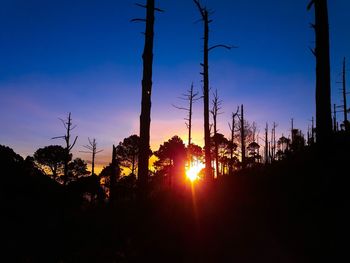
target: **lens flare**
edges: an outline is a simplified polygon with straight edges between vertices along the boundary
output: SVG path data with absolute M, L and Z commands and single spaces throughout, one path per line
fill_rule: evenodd
M 200 171 L 204 168 L 204 164 L 200 163 L 192 165 L 190 168 L 187 168 L 186 173 L 187 178 L 192 182 L 193 182 L 199 179 L 200 178 L 199 175 Z

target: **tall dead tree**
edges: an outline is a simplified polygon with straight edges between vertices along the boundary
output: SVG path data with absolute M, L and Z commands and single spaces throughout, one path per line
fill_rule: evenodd
M 76 128 L 76 125 L 73 126 L 71 117 L 71 113 L 69 113 L 67 119 L 68 120 L 64 120 L 60 118 L 59 118 L 63 125 L 66 131 L 66 134 L 62 136 L 53 137 L 52 139 L 64 139 L 66 145 L 65 146 L 65 150 L 64 169 L 64 179 L 63 184 L 66 185 L 68 180 L 68 164 L 71 158 L 71 151 L 75 144 L 77 140 L 78 136 L 76 136 L 72 144 L 70 140 L 71 138 L 71 131 Z
M 140 122 L 140 148 L 138 160 L 138 175 L 139 187 L 142 189 L 147 189 L 149 177 L 148 167 L 149 163 L 150 135 L 151 111 L 151 103 L 152 83 L 153 61 L 154 28 L 155 11 L 163 11 L 160 9 L 155 7 L 155 0 L 147 0 L 146 5 L 136 4 L 141 7 L 146 8 L 146 19 L 132 19 L 131 21 L 135 22 L 140 21 L 146 23 L 144 49 L 142 57 L 143 61 L 143 68 L 142 91 L 141 109 Z
M 245 151 L 246 153 L 245 144 L 245 133 L 244 112 L 243 103 L 241 106 L 240 122 L 241 122 L 240 126 L 241 140 L 241 156 L 242 168 L 245 168 L 246 166 L 246 158 Z
M 346 59 L 344 56 L 343 62 L 342 79 L 342 88 L 343 104 L 344 122 L 344 128 L 347 132 L 349 129 L 349 124 L 347 116 L 348 111 L 347 107 L 347 103 L 346 80 Z
M 293 144 L 294 138 L 294 131 L 293 133 L 294 127 L 294 120 L 295 119 L 291 118 L 291 144 Z
M 268 123 L 266 123 L 265 134 L 265 164 L 268 164 L 269 162 L 269 149 L 268 134 Z
M 79 151 L 83 153 L 87 153 L 91 154 L 92 158 L 92 162 L 91 160 L 92 166 L 91 175 L 93 176 L 95 175 L 94 171 L 95 165 L 95 160 L 96 154 L 97 154 L 103 151 L 104 150 L 97 150 L 97 143 L 95 138 L 92 140 L 89 139 L 91 138 L 88 138 L 89 144 L 84 146 L 82 146 L 88 150 L 89 151 Z
M 239 108 L 238 106 L 236 113 L 232 113 L 232 120 L 231 124 L 229 123 L 228 123 L 230 131 L 231 131 L 230 149 L 230 158 L 229 173 L 231 175 L 233 171 L 233 163 L 234 147 L 235 129 L 236 126 L 235 119 L 238 116 Z
M 274 161 L 276 156 L 276 129 L 277 125 L 274 121 L 273 126 L 271 132 L 271 160 Z
M 205 153 L 205 176 L 208 180 L 213 177 L 212 172 L 211 160 L 210 147 L 210 135 L 209 112 L 209 52 L 212 50 L 220 47 L 221 48 L 231 49 L 233 46 L 223 45 L 215 45 L 209 48 L 209 23 L 213 22 L 209 17 L 209 12 L 207 8 L 201 4 L 199 0 L 193 0 L 198 9 L 201 16 L 201 20 L 203 21 L 204 29 L 204 33 L 203 42 L 204 40 L 203 63 L 200 64 L 203 68 L 203 72 L 200 73 L 203 75 L 203 83 L 204 117 L 204 133 L 205 147 L 204 145 Z
M 336 116 L 337 111 L 337 109 L 336 111 L 337 107 L 336 104 L 333 104 L 333 128 L 334 132 L 337 132 L 337 114 Z
M 111 205 L 115 202 L 116 198 L 115 188 L 117 179 L 118 179 L 117 177 L 119 174 L 119 167 L 117 159 L 117 153 L 116 148 L 118 148 L 114 145 L 113 144 L 112 153 L 112 157 L 111 164 L 112 170 L 110 174 L 110 178 L 109 193 L 109 202 Z
M 187 114 L 186 118 L 184 118 L 186 126 L 188 130 L 188 146 L 192 145 L 191 144 L 192 134 L 191 136 L 192 128 L 192 123 L 193 107 L 193 103 L 201 98 L 198 97 L 198 92 L 194 92 L 194 87 L 192 82 L 191 87 L 184 95 L 183 93 L 181 97 L 179 97 L 179 98 L 188 102 L 188 107 L 183 107 L 175 105 L 172 106 L 178 109 L 183 110 L 187 112 Z
M 214 140 L 215 160 L 215 167 L 216 177 L 220 176 L 219 175 L 219 157 L 218 148 L 219 148 L 217 135 L 218 131 L 217 126 L 217 119 L 218 115 L 222 114 L 221 110 L 222 100 L 220 100 L 218 96 L 217 89 L 214 94 L 213 92 L 212 108 L 210 112 L 212 114 L 213 120 L 213 126 L 214 132 L 213 136 Z
M 327 0 L 312 0 L 309 4 L 307 8 L 309 11 L 313 5 L 314 6 L 315 14 L 315 24 L 312 25 L 315 31 L 316 39 L 316 47 L 312 51 L 316 58 L 316 139 L 319 144 L 326 144 L 331 136 L 332 132 L 331 100 L 330 68 L 329 36 L 328 11 L 327 4 Z

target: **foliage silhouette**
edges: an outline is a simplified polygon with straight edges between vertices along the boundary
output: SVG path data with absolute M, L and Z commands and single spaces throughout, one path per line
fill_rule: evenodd
M 59 178 L 64 176 L 64 170 L 66 159 L 66 151 L 62 146 L 56 145 L 52 145 L 42 148 L 38 149 L 34 154 L 34 159 L 35 161 L 43 172 L 50 176 L 55 180 L 58 180 Z M 69 155 L 69 161 L 72 157 L 72 155 Z
M 168 183 L 170 187 L 174 181 L 178 181 L 182 179 L 183 181 L 186 156 L 186 148 L 181 138 L 177 136 L 175 136 L 160 146 L 158 150 L 154 153 L 158 160 L 154 164 L 157 170 L 168 178 Z
M 138 158 L 140 147 L 139 149 L 140 143 L 140 139 L 138 135 L 131 135 L 123 140 L 123 142 L 120 142 L 116 149 L 116 157 L 121 165 L 122 166 L 126 168 L 130 168 L 131 174 L 136 174 L 136 172 L 138 164 Z

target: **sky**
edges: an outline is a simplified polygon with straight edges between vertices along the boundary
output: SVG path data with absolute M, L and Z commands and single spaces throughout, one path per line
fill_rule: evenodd
M 145 18 L 145 9 L 135 6 L 135 0 L 58 0 L 0 0 L 0 144 L 7 145 L 23 156 L 32 155 L 38 148 L 53 144 L 63 144 L 63 141 L 50 139 L 64 134 L 65 130 L 58 118 L 66 118 L 68 113 L 72 113 L 73 123 L 77 125 L 72 134 L 79 137 L 73 152 L 75 157 L 80 157 L 88 161 L 90 156 L 80 152 L 88 142 L 88 138 L 96 138 L 99 149 L 105 150 L 97 156 L 97 166 L 101 168 L 110 162 L 112 146 L 130 135 L 139 133 L 139 121 L 141 97 L 142 55 L 144 40 L 144 23 L 130 23 L 132 18 Z M 223 114 L 219 116 L 219 132 L 229 136 L 228 124 L 232 112 L 236 110 L 238 105 L 244 104 L 247 121 L 256 122 L 262 136 L 266 122 L 277 123 L 277 134 L 288 134 L 290 119 L 294 119 L 295 127 L 306 131 L 315 112 L 315 59 L 308 48 L 314 47 L 314 33 L 310 26 L 314 19 L 313 11 L 306 11 L 308 0 L 249 0 L 201 0 L 213 12 L 210 33 L 210 45 L 225 44 L 239 46 L 231 50 L 217 49 L 210 53 L 210 86 L 213 91 L 217 88 L 219 96 L 223 101 Z M 166 12 L 156 14 L 155 28 L 154 63 L 151 126 L 151 148 L 156 151 L 160 144 L 177 134 L 187 141 L 187 131 L 183 120 L 185 112 L 176 109 L 171 105 L 187 106 L 178 98 L 194 83 L 195 90 L 201 92 L 202 37 L 203 29 L 199 14 L 192 0 L 156 0 L 156 4 Z M 332 103 L 341 104 L 340 87 L 342 61 L 344 56 L 350 58 L 350 44 L 349 23 L 350 0 L 334 0 L 329 2 L 329 12 L 331 55 Z M 194 107 L 194 121 L 193 142 L 203 146 L 203 101 L 197 101 Z

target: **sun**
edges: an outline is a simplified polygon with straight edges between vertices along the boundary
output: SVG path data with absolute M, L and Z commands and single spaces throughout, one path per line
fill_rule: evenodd
M 196 163 L 198 164 L 194 164 L 190 167 L 186 169 L 186 176 L 192 183 L 200 178 L 199 175 L 200 171 L 204 168 L 204 164 L 202 163 Z

